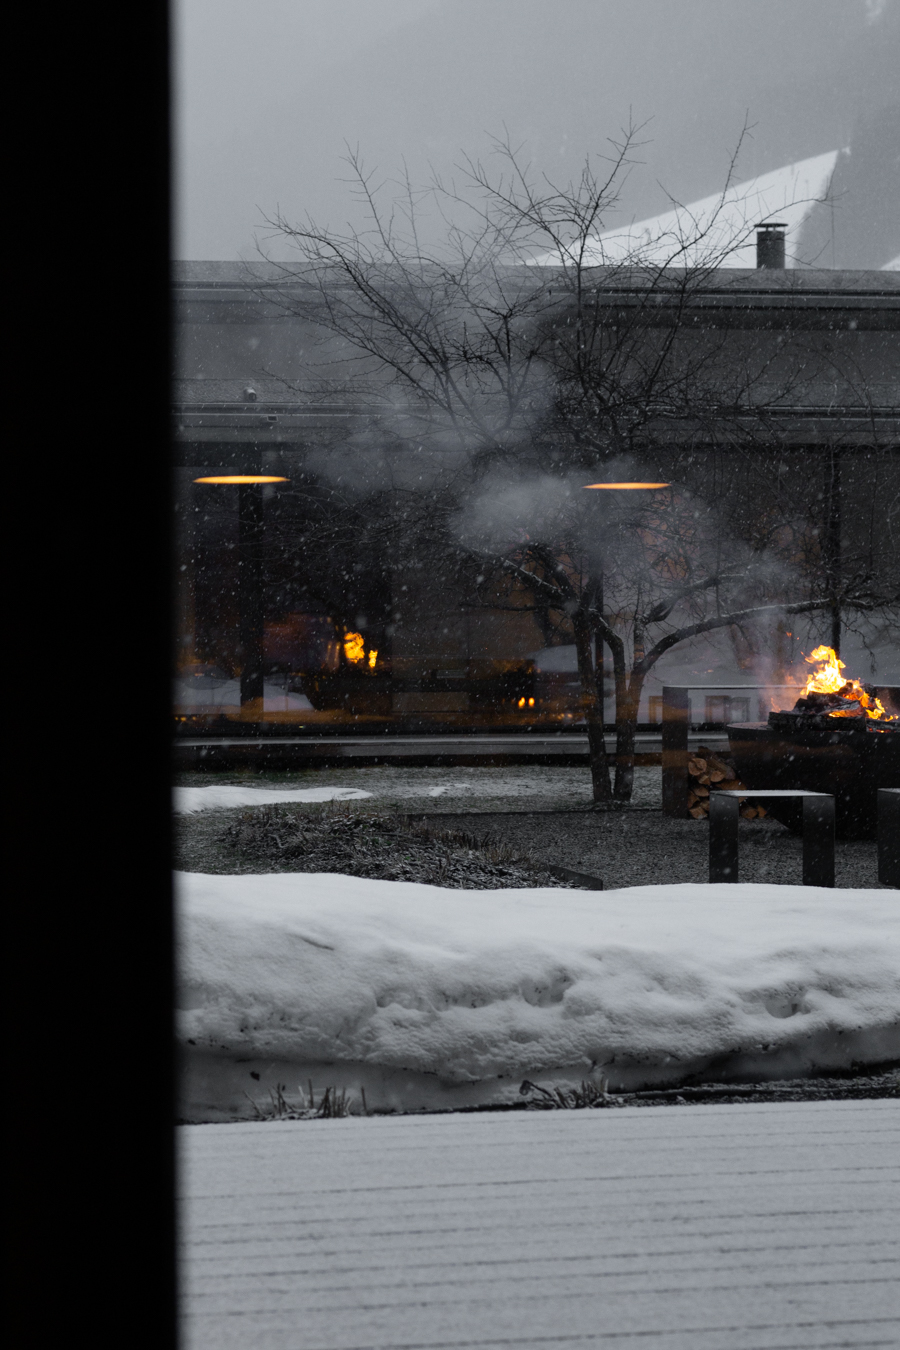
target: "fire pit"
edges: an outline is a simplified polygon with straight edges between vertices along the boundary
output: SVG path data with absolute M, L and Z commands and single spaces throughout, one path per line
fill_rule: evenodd
M 770 712 L 767 723 L 729 724 L 729 740 L 738 776 L 750 788 L 798 789 L 835 794 L 836 834 L 843 838 L 875 838 L 877 830 L 877 793 L 879 789 L 900 786 L 900 719 L 886 710 L 874 687 L 842 677 L 843 664 L 831 648 L 818 647 L 807 660 L 818 665 L 792 710 Z M 767 805 L 771 815 L 798 833 L 802 827 L 802 806 L 794 799 L 775 799 Z

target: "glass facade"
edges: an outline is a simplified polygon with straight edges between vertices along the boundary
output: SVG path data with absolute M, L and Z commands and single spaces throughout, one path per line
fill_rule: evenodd
M 360 402 L 335 391 L 342 362 L 319 341 L 313 383 L 308 376 L 309 327 L 284 313 L 238 264 L 182 264 L 178 278 L 177 487 L 177 653 L 174 689 L 176 727 L 180 736 L 273 735 L 562 731 L 582 728 L 584 708 L 571 615 L 542 605 L 539 594 L 509 572 L 466 551 L 434 548 L 434 526 L 409 484 L 428 462 L 428 447 L 414 465 Z M 852 456 L 868 436 L 883 454 L 897 428 L 893 412 L 895 332 L 884 314 L 857 295 L 849 305 L 857 317 L 840 319 L 863 374 L 868 407 L 827 412 L 794 408 L 782 424 L 780 447 L 760 446 L 757 472 L 818 475 L 829 435 L 850 447 L 844 477 L 844 533 L 872 531 L 872 487 L 861 469 L 856 490 Z M 648 730 L 660 723 L 664 682 L 706 685 L 693 699 L 692 720 L 706 725 L 757 718 L 758 655 L 743 632 L 718 633 L 655 670 L 642 692 L 638 722 Z M 779 624 L 765 637 L 771 678 L 799 654 L 801 637 L 816 626 L 798 618 L 790 634 Z M 750 343 L 770 340 L 758 306 L 741 323 L 734 350 L 746 354 Z M 607 723 L 615 717 L 609 653 L 602 674 Z M 874 508 L 889 510 L 890 492 Z M 680 447 L 682 469 L 693 462 Z M 746 697 L 731 687 L 747 682 Z
M 468 605 L 462 578 L 435 575 L 412 559 L 386 560 L 373 533 L 361 526 L 357 540 L 342 538 L 347 522 L 338 521 L 332 539 L 312 515 L 321 504 L 314 499 L 320 485 L 306 467 L 304 451 L 267 452 L 266 474 L 275 469 L 287 481 L 263 485 L 207 484 L 208 464 L 179 468 L 180 557 L 177 564 L 179 635 L 174 707 L 181 727 L 202 731 L 244 724 L 311 729 L 337 727 L 374 731 L 395 725 L 409 730 L 501 728 L 567 724 L 580 717 L 580 692 L 574 649 L 564 625 L 541 619 L 528 592 L 497 576 L 493 598 L 480 586 L 480 603 Z

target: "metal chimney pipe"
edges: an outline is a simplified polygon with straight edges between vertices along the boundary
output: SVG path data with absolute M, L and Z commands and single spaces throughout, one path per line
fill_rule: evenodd
M 756 236 L 757 254 L 757 269 L 785 269 L 785 235 L 786 225 L 782 223 L 770 223 L 757 226 Z

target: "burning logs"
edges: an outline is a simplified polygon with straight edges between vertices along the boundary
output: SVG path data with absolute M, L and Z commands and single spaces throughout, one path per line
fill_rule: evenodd
M 900 719 L 893 709 L 897 693 L 843 677 L 844 664 L 830 647 L 816 648 L 806 660 L 817 667 L 791 710 L 770 711 L 767 723 L 732 724 L 728 726 L 729 741 L 737 772 L 748 786 L 755 789 L 800 789 L 835 796 L 836 837 L 850 839 L 875 838 L 877 826 L 877 791 L 900 785 Z M 797 833 L 802 831 L 802 807 L 795 799 L 771 799 L 768 813 Z
M 817 667 L 808 678 L 804 692 L 794 705 L 793 714 L 823 717 L 860 719 L 864 724 L 867 718 L 878 724 L 878 729 L 898 730 L 898 717 L 887 712 L 874 686 L 855 679 L 845 679 L 843 673 L 845 666 L 832 648 L 823 645 L 816 648 L 805 660 Z
M 897 729 L 896 719 L 887 714 L 873 686 L 857 681 L 848 682 L 835 692 L 810 692 L 796 700 L 793 712 L 808 715 L 853 718 L 863 722 L 868 718 L 884 724 L 891 730 Z
M 696 820 L 709 816 L 710 790 L 739 790 L 747 786 L 737 778 L 734 764 L 731 760 L 718 755 L 705 747 L 698 747 L 688 762 L 689 787 L 688 804 L 689 815 Z M 756 819 L 767 815 L 764 807 L 747 802 L 741 804 L 740 815 L 746 819 Z
M 874 686 L 854 679 L 845 680 L 843 674 L 844 664 L 830 647 L 820 646 L 805 660 L 818 665 L 792 710 L 774 711 L 769 714 L 769 724 L 779 732 L 790 734 L 797 730 L 830 732 L 845 729 L 885 735 L 891 738 L 900 737 L 900 718 L 886 710 Z

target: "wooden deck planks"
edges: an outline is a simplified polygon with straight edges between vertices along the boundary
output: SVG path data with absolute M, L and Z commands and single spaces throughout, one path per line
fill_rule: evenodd
M 900 1345 L 900 1300 L 897 1259 L 900 1165 L 900 1102 L 849 1101 L 539 1113 L 508 1113 L 181 1127 L 184 1350 L 337 1350 L 592 1345 L 653 1350 L 793 1350 Z

